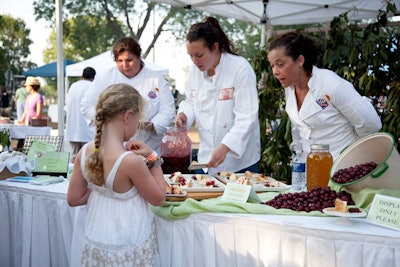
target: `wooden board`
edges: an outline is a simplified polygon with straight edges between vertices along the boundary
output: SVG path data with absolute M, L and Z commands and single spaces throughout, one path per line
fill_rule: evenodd
M 186 196 L 184 197 L 178 197 L 168 196 L 167 194 L 166 200 L 169 201 L 183 201 L 187 199 L 188 198 L 190 198 L 198 200 L 213 198 L 215 198 L 223 195 L 223 192 L 188 192 Z
M 166 200 L 169 201 L 183 201 L 187 199 L 188 198 L 199 200 L 211 198 L 215 198 L 220 196 L 223 195 L 224 192 L 187 192 L 186 196 L 183 197 L 171 196 L 166 195 Z M 166 181 L 166 192 L 170 192 L 171 190 L 170 186 Z

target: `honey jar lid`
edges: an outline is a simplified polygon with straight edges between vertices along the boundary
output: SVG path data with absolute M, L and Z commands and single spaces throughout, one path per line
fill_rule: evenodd
M 329 144 L 311 144 L 310 146 L 311 150 L 329 150 Z

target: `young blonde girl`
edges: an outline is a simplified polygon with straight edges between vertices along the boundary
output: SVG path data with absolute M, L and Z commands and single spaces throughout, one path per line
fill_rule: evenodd
M 148 204 L 158 206 L 163 204 L 165 200 L 165 186 L 162 170 L 160 166 L 162 162 L 149 146 L 140 141 L 134 141 L 130 143 L 131 151 L 126 150 L 123 143 L 129 140 L 138 130 L 141 109 L 143 105 L 141 96 L 134 88 L 127 84 L 116 84 L 110 86 L 100 94 L 96 107 L 96 132 L 94 140 L 83 147 L 78 154 L 74 166 L 67 195 L 67 200 L 70 206 L 87 205 L 87 214 L 85 226 L 85 241 L 82 254 L 82 266 L 158 266 L 158 257 L 153 214 L 150 210 Z

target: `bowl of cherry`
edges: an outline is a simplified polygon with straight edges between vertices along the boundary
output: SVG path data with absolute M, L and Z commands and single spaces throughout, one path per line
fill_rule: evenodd
M 372 134 L 358 140 L 342 151 L 333 164 L 330 173 L 330 180 L 332 184 L 342 186 L 348 190 L 353 192 L 357 192 L 365 188 L 382 189 L 400 189 L 400 179 L 398 173 L 400 173 L 400 156 L 395 146 L 394 137 L 390 134 L 381 132 Z

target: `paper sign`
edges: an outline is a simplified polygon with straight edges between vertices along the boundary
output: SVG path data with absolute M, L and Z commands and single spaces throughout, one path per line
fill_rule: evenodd
M 370 209 L 368 213 L 367 220 L 372 223 L 391 228 L 398 230 L 400 230 L 400 198 L 391 197 L 383 195 L 376 194 L 372 203 Z
M 37 140 L 33 140 L 28 152 L 27 156 L 32 159 L 34 159 L 36 154 L 37 153 L 41 153 L 52 152 L 56 151 L 56 147 L 43 141 Z
M 33 172 L 43 174 L 41 173 L 55 174 L 64 173 L 62 174 L 67 174 L 68 170 L 69 160 L 69 152 L 45 152 L 47 153 L 40 154 L 40 156 L 37 155 L 35 158 L 35 166 Z
M 260 203 L 261 201 L 255 192 L 252 186 L 248 185 L 244 185 L 235 183 L 227 183 L 224 192 L 223 196 L 221 198 L 222 201 L 235 201 L 243 203 L 246 203 L 247 201 L 252 202 Z

